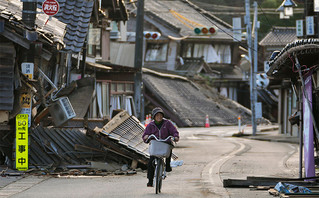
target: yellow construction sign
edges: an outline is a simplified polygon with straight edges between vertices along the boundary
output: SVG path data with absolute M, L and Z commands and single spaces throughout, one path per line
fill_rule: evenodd
M 28 114 L 18 114 L 16 117 L 16 164 L 15 162 L 17 171 L 18 170 L 22 170 L 23 171 L 28 170 Z

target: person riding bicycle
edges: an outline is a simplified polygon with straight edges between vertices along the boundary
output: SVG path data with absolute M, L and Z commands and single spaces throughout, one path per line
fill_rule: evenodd
M 179 133 L 174 125 L 168 120 L 164 118 L 164 114 L 163 110 L 159 107 L 157 107 L 152 110 L 152 115 L 153 121 L 150 122 L 147 126 L 142 136 L 144 142 L 148 144 L 149 140 L 148 137 L 153 134 L 158 138 L 161 139 L 165 139 L 169 136 L 173 136 L 175 142 L 179 141 Z M 155 158 L 155 156 L 150 156 L 150 159 L 148 163 L 148 171 L 147 176 L 148 180 L 147 187 L 152 187 L 153 185 L 154 172 L 155 170 L 153 164 L 153 162 Z M 166 172 L 170 172 L 173 170 L 172 169 L 170 165 L 172 151 L 170 155 L 166 160 Z M 168 140 L 167 143 L 171 144 L 171 140 Z

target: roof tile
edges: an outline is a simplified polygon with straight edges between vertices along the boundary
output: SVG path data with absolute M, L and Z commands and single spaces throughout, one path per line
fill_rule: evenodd
M 76 53 L 80 52 L 82 48 L 85 38 L 87 34 L 91 15 L 94 3 L 92 0 L 87 1 L 85 0 L 59 0 L 59 2 L 61 9 L 55 17 L 61 21 L 67 24 L 67 30 L 65 36 L 66 50 Z
M 273 27 L 271 31 L 261 40 L 259 44 L 263 46 L 284 46 L 288 43 L 290 43 L 296 40 L 297 40 L 296 32 L 296 28 L 294 27 Z

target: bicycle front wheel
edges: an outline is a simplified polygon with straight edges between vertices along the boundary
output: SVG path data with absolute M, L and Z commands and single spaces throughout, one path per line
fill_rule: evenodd
M 156 194 L 160 193 L 161 191 L 162 182 L 163 166 L 163 160 L 159 158 L 157 158 L 157 163 L 155 173 L 155 177 L 156 177 L 155 179 L 156 183 L 155 181 L 156 189 L 155 187 Z

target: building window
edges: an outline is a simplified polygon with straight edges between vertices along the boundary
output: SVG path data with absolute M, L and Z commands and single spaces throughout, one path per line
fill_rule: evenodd
M 113 95 L 118 94 L 133 95 L 134 91 L 133 88 L 134 82 L 126 82 L 118 81 L 114 82 L 114 80 L 111 84 L 111 94 Z
M 166 61 L 167 59 L 168 43 L 152 43 L 148 42 L 147 44 L 145 57 L 145 61 Z
M 99 81 L 96 85 L 96 97 L 93 102 L 90 108 L 90 117 L 95 118 L 102 118 L 110 115 L 110 82 L 103 81 Z
M 182 57 L 189 58 L 198 58 L 203 57 L 206 62 L 209 63 L 225 63 L 230 64 L 231 62 L 231 49 L 230 45 L 218 44 L 208 44 L 188 43 L 184 43 L 182 49 Z
M 129 115 L 136 115 L 136 113 L 134 107 L 134 103 L 132 95 L 134 94 L 134 83 L 132 82 L 126 82 L 119 81 L 121 82 L 112 82 L 111 85 L 111 89 L 110 108 L 110 115 L 112 116 L 113 109 L 114 110 L 119 109 L 123 109 L 127 111 Z
M 131 115 L 136 115 L 134 107 L 133 97 L 132 96 L 134 93 L 134 82 L 125 82 L 127 81 L 121 82 L 101 81 L 97 81 L 96 88 L 96 97 L 91 105 L 90 110 L 90 118 L 102 118 L 107 116 L 111 117 L 113 110 L 118 109 L 123 109 L 127 111 Z

